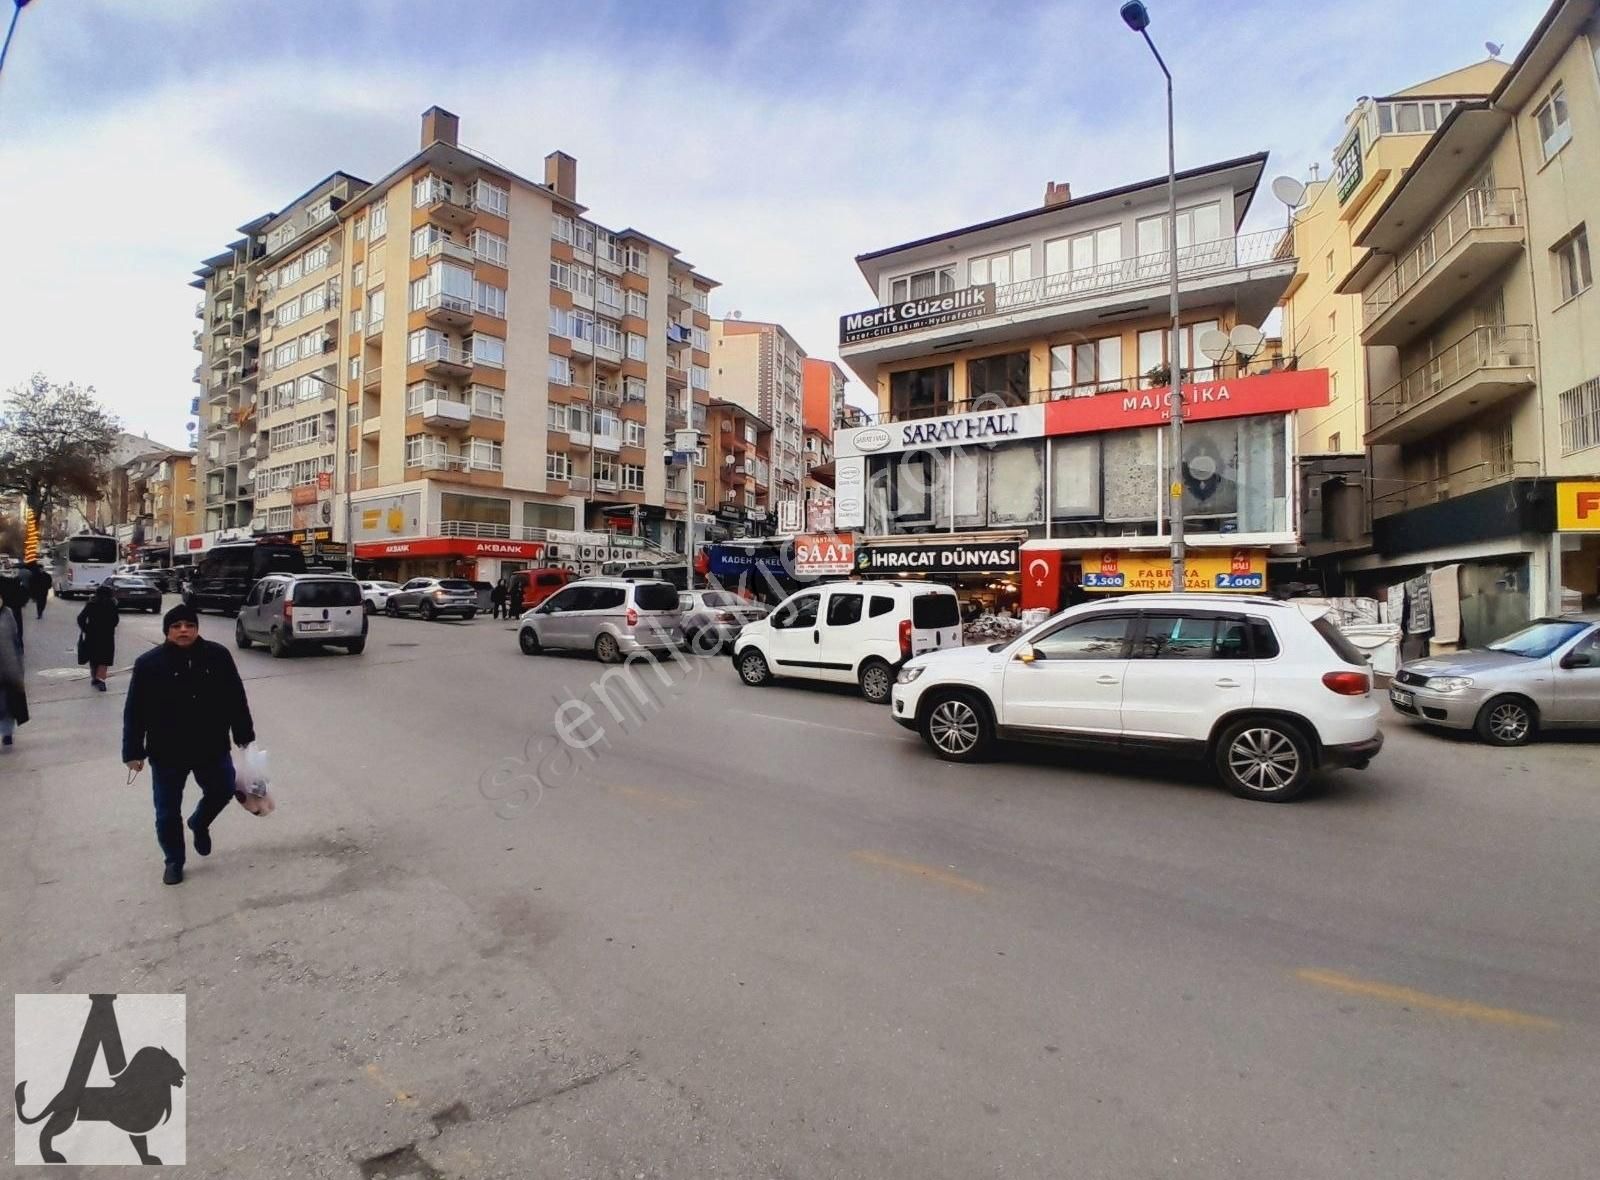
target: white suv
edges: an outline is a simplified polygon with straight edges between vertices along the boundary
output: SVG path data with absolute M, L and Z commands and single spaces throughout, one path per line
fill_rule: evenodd
M 1246 798 L 1287 802 L 1303 793 L 1316 767 L 1365 767 L 1383 745 L 1368 663 L 1325 614 L 1313 620 L 1292 604 L 1253 596 L 1149 594 L 1077 606 L 1052 617 L 1015 640 L 918 657 L 901 668 L 892 696 L 895 721 L 920 732 L 938 756 L 958 762 L 983 758 L 996 739 L 1048 742 L 1190 756 L 1210 760 L 1227 787 Z
M 745 685 L 761 687 L 777 676 L 859 684 L 863 697 L 876 704 L 888 703 L 897 669 L 912 656 L 962 644 L 959 603 L 954 591 L 947 586 L 925 582 L 885 581 L 846 581 L 803 590 L 782 601 L 766 618 L 746 623 L 733 642 L 733 663 Z

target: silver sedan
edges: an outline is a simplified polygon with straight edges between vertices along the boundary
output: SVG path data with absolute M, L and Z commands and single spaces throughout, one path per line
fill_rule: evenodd
M 1408 662 L 1399 669 L 1390 688 L 1390 701 L 1399 713 L 1446 728 L 1474 730 L 1483 741 L 1502 746 L 1523 745 L 1541 730 L 1600 728 L 1600 614 L 1573 614 L 1536 620 L 1527 627 L 1485 647 Z

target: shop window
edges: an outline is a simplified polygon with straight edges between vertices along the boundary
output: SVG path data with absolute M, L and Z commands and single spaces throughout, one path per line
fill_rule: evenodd
M 980 406 L 997 404 L 1010 405 L 1026 404 L 1030 399 L 1029 352 L 1023 351 L 977 359 L 967 362 L 968 400 Z
M 892 373 L 890 378 L 891 412 L 895 419 L 937 416 L 950 412 L 953 375 L 953 366 L 945 365 Z
M 1185 425 L 1183 466 L 1184 510 L 1195 531 L 1216 532 L 1278 532 L 1287 529 L 1287 496 L 1284 449 L 1284 417 L 1272 416 L 1189 423 Z
M 1017 525 L 1043 522 L 1043 484 L 1042 449 L 1039 443 L 1024 443 L 997 447 L 989 453 L 989 505 L 988 520 L 991 525 Z
M 1053 441 L 1051 447 L 1051 513 L 1053 518 L 1096 518 L 1100 511 L 1101 467 L 1100 438 L 1091 436 L 1080 438 L 1061 438 Z
M 447 521 L 455 521 L 510 526 L 510 500 L 454 493 L 443 493 L 441 497 L 440 518 Z
M 571 530 L 575 528 L 575 510 L 571 505 L 531 502 L 524 502 L 522 513 L 522 523 L 525 528 L 538 528 L 564 530 Z

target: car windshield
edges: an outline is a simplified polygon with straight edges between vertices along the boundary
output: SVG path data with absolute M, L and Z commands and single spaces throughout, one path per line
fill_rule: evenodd
M 1590 624 L 1569 620 L 1540 620 L 1519 631 L 1488 645 L 1488 650 L 1507 653 L 1526 658 L 1544 658 L 1586 629 Z
M 726 592 L 703 592 L 702 597 L 703 604 L 708 607 L 738 607 L 744 604 L 736 595 Z

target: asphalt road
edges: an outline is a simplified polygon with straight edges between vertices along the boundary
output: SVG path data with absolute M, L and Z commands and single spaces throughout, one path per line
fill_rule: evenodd
M 28 622 L 35 718 L 0 762 L 0 976 L 13 992 L 187 992 L 188 1175 L 243 1177 L 1383 1177 L 1590 1177 L 1600 1161 L 1600 905 L 1600 742 L 1563 740 L 1505 752 L 1389 722 L 1389 744 L 1368 772 L 1339 771 L 1309 800 L 1282 807 L 1234 800 L 1193 769 L 1027 751 L 980 769 L 941 764 L 878 709 L 840 691 L 741 687 L 723 659 L 618 673 L 597 698 L 589 659 L 521 656 L 508 624 L 377 620 L 365 655 L 240 656 L 280 809 L 265 819 L 232 808 L 215 825 L 217 851 L 178 888 L 162 887 L 145 776 L 126 786 L 116 747 L 125 672 L 100 696 L 71 668 L 70 611 L 54 603 L 42 627 Z M 125 618 L 118 665 L 156 640 L 156 619 Z M 226 640 L 229 622 L 206 615 L 205 633 Z M 587 750 L 557 743 L 558 720 Z M 621 678 L 650 687 L 642 708 Z

